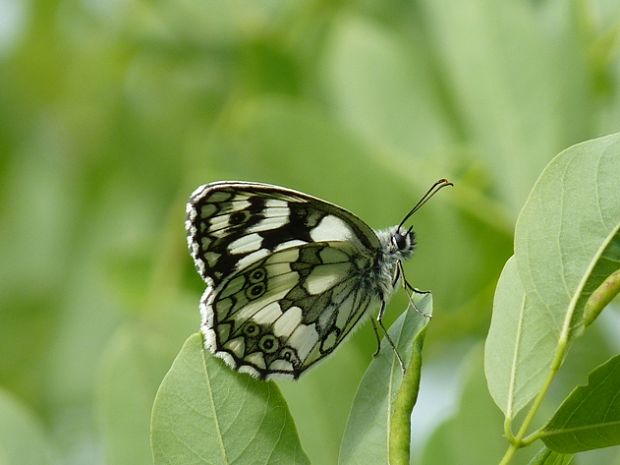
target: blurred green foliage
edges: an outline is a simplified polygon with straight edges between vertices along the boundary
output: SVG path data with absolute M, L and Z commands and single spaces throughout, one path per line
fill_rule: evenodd
M 492 293 L 501 268 L 512 252 L 512 224 L 536 177 L 551 157 L 572 143 L 618 130 L 620 123 L 619 2 L 610 0 L 486 0 L 350 1 L 138 0 L 0 0 L 0 389 L 7 409 L 36 434 L 41 455 L 69 464 L 150 464 L 148 441 L 149 413 L 156 390 L 184 339 L 199 327 L 198 299 L 203 287 L 186 252 L 183 225 L 185 199 L 197 185 L 225 178 L 275 183 L 314 194 L 350 209 L 376 228 L 396 224 L 426 188 L 439 177 L 448 177 L 457 187 L 440 195 L 413 220 L 420 240 L 417 255 L 406 265 L 408 277 L 417 287 L 433 290 L 435 309 L 426 340 L 426 369 L 453 372 L 465 361 L 464 380 L 454 379 L 451 398 L 433 396 L 440 386 L 423 382 L 419 403 L 436 403 L 425 420 L 426 436 L 447 413 L 441 405 L 456 405 L 457 383 L 467 383 L 459 403 L 494 412 L 482 417 L 463 409 L 440 428 L 428 447 L 436 447 L 458 429 L 472 431 L 471 422 L 500 420 L 483 385 L 479 346 L 489 324 Z M 312 464 L 335 464 L 348 410 L 375 345 L 370 327 L 364 327 L 333 357 L 297 383 L 280 383 Z M 390 321 L 406 306 L 403 296 L 397 296 L 388 309 Z M 424 442 L 415 442 L 414 454 L 423 458 Z M 606 344 L 600 344 L 599 354 L 612 353 Z

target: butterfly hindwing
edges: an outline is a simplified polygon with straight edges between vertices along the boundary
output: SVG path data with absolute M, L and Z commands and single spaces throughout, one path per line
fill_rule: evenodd
M 332 204 L 296 191 L 256 183 L 234 182 L 218 182 L 202 186 L 193 193 L 188 204 L 186 226 L 190 250 L 199 273 L 205 281 L 216 285 L 233 272 L 243 269 L 276 251 L 313 242 L 330 241 L 354 241 L 361 249 L 376 250 L 380 245 L 376 235 L 371 228 L 353 214 Z
M 376 293 L 366 279 L 365 273 L 373 257 L 361 252 L 358 246 L 350 242 L 313 242 L 298 245 L 274 252 L 246 267 L 227 276 L 216 286 L 208 288 L 202 300 L 203 330 L 207 337 L 208 348 L 236 369 L 264 378 L 274 374 L 289 375 L 296 378 L 305 370 L 332 352 L 370 307 L 378 302 Z

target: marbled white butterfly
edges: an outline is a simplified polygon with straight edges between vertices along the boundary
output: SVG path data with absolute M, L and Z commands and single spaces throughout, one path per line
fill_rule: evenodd
M 193 192 L 187 205 L 186 227 L 189 249 L 199 273 L 207 285 L 200 304 L 205 347 L 236 370 L 264 379 L 279 375 L 297 378 L 306 370 L 330 354 L 371 309 L 378 309 L 377 322 L 403 365 L 393 343 L 387 334 L 382 321 L 386 305 L 399 280 L 408 292 L 419 292 L 404 279 L 402 261 L 412 256 L 415 245 L 415 234 L 412 228 L 402 229 L 406 220 L 441 188 L 452 184 L 443 178 L 434 184 L 398 225 L 381 231 L 375 231 L 355 215 L 333 204 L 297 191 L 265 184 L 233 181 L 215 182 L 201 186 Z M 379 337 L 376 322 L 372 319 L 375 334 Z

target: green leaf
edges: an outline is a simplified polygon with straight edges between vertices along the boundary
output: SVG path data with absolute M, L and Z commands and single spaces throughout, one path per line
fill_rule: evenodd
M 612 135 L 576 145 L 559 154 L 542 173 L 530 195 L 518 219 L 515 237 L 515 257 L 525 298 L 522 310 L 509 303 L 511 298 L 502 299 L 510 308 L 501 309 L 495 329 L 504 328 L 490 338 L 493 343 L 489 348 L 506 363 L 512 365 L 509 371 L 500 367 L 499 357 L 491 362 L 487 370 L 494 398 L 508 416 L 513 417 L 520 408 L 528 402 L 543 385 L 557 348 L 565 349 L 569 339 L 583 323 L 583 310 L 590 295 L 617 267 L 620 256 L 620 198 L 617 194 L 617 183 L 620 178 L 620 135 Z M 510 335 L 509 318 L 522 323 L 517 332 L 502 340 L 501 335 Z M 512 276 L 512 286 L 516 286 L 516 277 Z M 514 311 L 519 311 L 521 316 L 515 317 Z M 500 312 L 498 305 L 497 299 L 495 311 Z
M 558 453 L 554 451 L 550 450 L 545 447 L 538 452 L 527 465 L 570 465 L 573 459 L 573 455 L 567 455 Z
M 47 465 L 53 463 L 53 454 L 52 449 L 41 428 L 29 412 L 7 393 L 0 389 L 0 464 L 13 465 Z
M 507 418 L 514 418 L 518 413 L 539 391 L 552 358 L 557 339 L 548 335 L 545 326 L 540 325 L 539 309 L 528 303 L 518 272 L 515 258 L 511 257 L 507 262 L 500 276 L 495 293 L 491 323 L 485 346 L 485 373 L 489 390 L 495 402 Z
M 583 309 L 590 294 L 615 270 L 620 259 L 620 199 L 617 188 L 620 177 L 620 135 L 616 134 L 575 145 L 559 154 L 546 168 L 537 182 L 518 220 L 515 237 L 515 253 L 521 278 L 527 295 L 536 299 L 541 306 L 541 313 L 548 314 L 548 329 L 557 334 L 563 331 L 570 335 L 571 327 L 582 323 Z
M 153 408 L 151 428 L 151 441 L 155 465 L 216 464 L 256 465 L 281 463 L 292 464 L 308 464 L 309 462 L 300 445 L 292 418 L 277 386 L 272 382 L 265 382 L 235 372 L 204 350 L 201 335 L 195 334 L 187 340 L 159 388 Z
M 587 385 L 578 387 L 569 394 L 542 432 L 542 439 L 549 448 L 562 453 L 571 453 L 616 445 L 620 445 L 620 354 L 595 369 L 590 375 Z
M 396 345 L 408 369 L 403 386 L 409 392 L 399 393 L 403 380 L 402 371 L 395 355 L 385 338 L 382 341 L 380 353 L 369 366 L 358 389 L 351 411 L 340 450 L 339 464 L 344 465 L 373 463 L 377 465 L 388 464 L 388 457 L 408 455 L 408 450 L 402 450 L 403 444 L 410 442 L 410 432 L 408 424 L 417 393 L 420 367 L 419 350 L 428 320 L 413 309 L 403 313 L 391 327 L 389 333 Z M 427 295 L 415 305 L 420 312 L 428 315 L 432 314 L 432 295 Z M 392 452 L 393 447 L 401 447 L 399 452 Z M 395 413 L 394 408 L 401 409 Z

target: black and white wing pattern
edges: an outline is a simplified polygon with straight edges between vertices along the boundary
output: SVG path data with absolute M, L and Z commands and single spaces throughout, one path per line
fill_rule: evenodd
M 207 348 L 235 369 L 265 379 L 275 375 L 283 375 L 297 378 L 307 369 L 332 352 L 364 315 L 389 298 L 386 291 L 392 284 L 396 261 L 386 260 L 386 247 L 390 248 L 389 234 L 376 233 L 355 215 L 339 207 L 299 192 L 265 184 L 238 182 L 218 182 L 202 186 L 193 193 L 187 206 L 186 228 L 189 248 L 197 269 L 208 286 L 201 300 L 202 330 Z
M 321 242 L 295 246 L 275 252 L 246 268 L 226 277 L 219 286 L 208 288 L 202 299 L 203 326 L 207 347 L 234 368 L 264 378 L 277 374 L 297 377 L 308 368 L 332 352 L 351 330 L 367 310 L 379 303 L 377 295 L 362 284 L 362 276 L 370 258 L 359 259 L 357 250 L 340 242 L 331 243 Z

